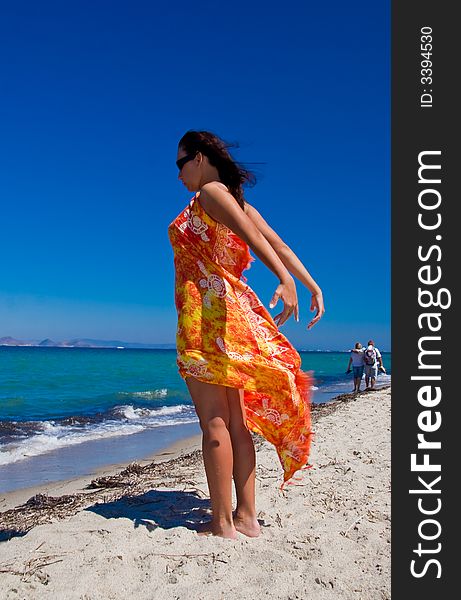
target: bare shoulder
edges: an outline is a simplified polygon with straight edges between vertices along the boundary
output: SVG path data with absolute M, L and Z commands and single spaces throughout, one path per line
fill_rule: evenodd
M 213 181 L 205 184 L 200 188 L 199 193 L 199 197 L 201 204 L 209 202 L 209 199 L 217 200 L 221 202 L 225 201 L 229 202 L 232 198 L 235 202 L 235 200 L 225 184 L 217 181 Z
M 200 191 L 204 191 L 207 192 L 215 190 L 219 190 L 228 191 L 228 187 L 223 183 L 219 181 L 213 181 L 206 183 L 202 186 Z
M 228 190 L 226 186 L 220 182 L 215 181 L 204 184 L 201 188 L 199 195 L 199 201 L 204 210 L 212 217 L 216 220 L 222 223 L 226 222 L 225 214 L 233 214 L 239 211 L 241 212 L 241 209 L 233 195 Z

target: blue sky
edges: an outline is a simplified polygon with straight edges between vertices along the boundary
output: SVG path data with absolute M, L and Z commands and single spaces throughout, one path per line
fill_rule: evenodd
M 308 291 L 299 284 L 300 322 L 289 321 L 281 328 L 298 349 L 345 349 L 372 336 L 382 349 L 390 349 L 390 159 L 389 2 L 291 2 L 283 13 L 279 2 L 194 3 L 181 1 L 166 5 L 146 1 L 44 2 L 16 2 L 2 5 L 0 46 L 3 65 L 0 74 L 1 97 L 0 189 L 2 212 L 0 303 L 0 334 L 25 339 L 84 337 L 153 343 L 174 343 L 176 324 L 173 259 L 166 228 L 192 197 L 177 179 L 176 144 L 187 129 L 208 129 L 241 146 L 232 152 L 238 161 L 266 163 L 255 166 L 258 183 L 245 194 L 297 254 L 324 290 L 327 313 L 314 330 L 305 330 L 310 317 Z M 278 280 L 258 259 L 246 274 L 250 285 L 268 306 Z

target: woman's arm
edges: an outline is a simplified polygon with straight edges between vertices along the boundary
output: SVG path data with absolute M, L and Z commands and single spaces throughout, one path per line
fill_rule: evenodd
M 245 206 L 245 212 L 268 241 L 279 257 L 287 269 L 289 271 L 310 290 L 313 295 L 321 291 L 319 287 L 297 256 L 290 248 L 267 223 L 256 209 L 247 203 Z
M 268 241 L 287 269 L 292 274 L 309 289 L 312 295 L 311 307 L 311 311 L 317 310 L 316 314 L 307 327 L 310 328 L 318 322 L 323 315 L 325 311 L 321 289 L 296 255 L 291 249 L 268 224 L 254 207 L 247 203 L 245 206 L 245 212 Z
M 231 194 L 213 182 L 209 182 L 200 189 L 199 201 L 203 208 L 212 218 L 226 226 L 245 242 L 271 271 L 279 278 L 280 282 L 271 300 L 270 307 L 271 309 L 281 297 L 284 303 L 284 310 L 273 319 L 279 327 L 294 313 L 295 319 L 299 320 L 298 311 L 298 305 L 295 282 L 285 266 L 271 245 L 250 218 L 241 208 Z

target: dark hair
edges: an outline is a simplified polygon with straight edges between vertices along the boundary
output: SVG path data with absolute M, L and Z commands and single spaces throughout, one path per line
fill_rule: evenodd
M 242 186 L 246 184 L 252 186 L 256 184 L 256 177 L 253 172 L 249 171 L 233 158 L 228 150 L 231 147 L 238 147 L 238 143 L 230 143 L 225 141 L 213 133 L 208 131 L 204 131 L 188 130 L 179 141 L 178 146 L 188 154 L 193 154 L 196 152 L 200 152 L 207 157 L 211 165 L 216 166 L 221 181 L 228 187 L 230 192 L 235 198 L 243 210 L 245 202 Z

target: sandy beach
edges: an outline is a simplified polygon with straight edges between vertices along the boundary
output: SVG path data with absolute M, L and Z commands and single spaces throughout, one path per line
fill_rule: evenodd
M 380 600 L 390 598 L 390 424 L 391 388 L 338 397 L 337 401 L 313 408 L 313 428 L 315 433 L 310 460 L 313 468 L 296 473 L 301 479 L 279 492 L 283 472 L 273 445 L 254 435 L 257 455 L 257 510 L 262 528 L 260 538 L 248 538 L 239 533 L 237 541 L 199 535 L 191 528 L 209 516 L 209 504 L 199 436 L 181 442 L 148 460 L 102 469 L 90 476 L 0 495 L 0 598 L 9 600 L 42 598 L 88 600 L 134 599 L 213 600 L 267 598 L 273 600 L 337 599 Z

